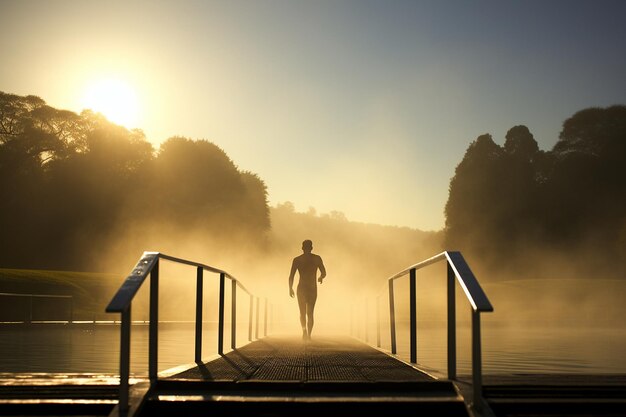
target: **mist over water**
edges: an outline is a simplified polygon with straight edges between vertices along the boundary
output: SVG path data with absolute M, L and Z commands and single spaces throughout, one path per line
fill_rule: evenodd
M 340 216 L 296 212 L 286 204 L 271 209 L 272 228 L 264 239 L 242 238 L 235 233 L 230 237 L 220 240 L 191 230 L 187 233 L 165 229 L 160 225 L 137 234 L 131 226 L 128 230 L 132 231 L 109 245 L 101 266 L 121 271 L 119 284 L 141 255 L 142 250 L 159 251 L 173 256 L 195 261 L 224 270 L 235 277 L 256 297 L 260 297 L 262 304 L 266 298 L 272 309 L 275 331 L 298 334 L 300 330 L 297 301 L 289 296 L 288 278 L 292 259 L 302 253 L 301 244 L 304 239 L 313 240 L 313 252 L 321 256 L 328 272 L 323 284 L 318 284 L 318 296 L 315 313 L 316 324 L 314 332 L 323 331 L 345 333 L 349 326 L 350 310 L 354 301 L 384 284 L 386 278 L 402 267 L 440 251 L 441 234 L 397 227 L 390 227 L 351 222 Z M 167 261 L 160 261 L 160 310 L 162 319 L 181 320 L 194 320 L 196 274 L 195 268 L 177 265 Z M 216 319 L 219 275 L 204 271 L 205 311 Z M 141 288 L 132 314 L 139 320 L 147 317 L 147 289 Z M 238 318 L 248 314 L 249 294 L 237 289 Z M 231 286 L 227 279 L 226 298 L 230 298 Z M 296 274 L 294 289 L 299 281 Z
M 263 242 L 234 238 L 229 241 L 218 241 L 198 233 L 174 232 L 158 225 L 152 230 L 133 230 L 108 246 L 109 257 L 100 259 L 108 269 L 122 271 L 107 285 L 102 304 L 94 307 L 103 313 L 98 319 L 120 319 L 116 314 L 104 314 L 104 308 L 144 250 L 154 250 L 217 267 L 231 273 L 255 296 L 252 303 L 253 317 L 259 314 L 259 326 L 252 325 L 253 339 L 264 334 L 266 299 L 269 334 L 299 337 L 298 303 L 288 294 L 288 276 L 292 258 L 301 254 L 302 239 L 313 239 L 313 252 L 323 257 L 328 276 L 318 288 L 313 338 L 331 335 L 353 335 L 375 346 L 379 325 L 382 349 L 390 350 L 387 278 L 408 266 L 442 251 L 442 234 L 350 222 L 339 216 L 298 213 L 282 205 L 272 209 L 272 231 Z M 587 269 L 579 268 L 575 258 L 592 255 L 553 253 L 540 259 L 534 250 L 519 256 L 526 257 L 528 268 L 519 268 L 515 271 L 494 269 L 475 256 L 466 259 L 495 308 L 495 312 L 482 314 L 483 366 L 485 374 L 542 373 L 626 373 L 626 365 L 621 353 L 626 345 L 624 328 L 626 281 L 614 278 L 604 268 L 591 275 Z M 91 372 L 117 373 L 119 358 L 119 326 L 37 328 L 36 332 L 3 328 L 0 354 L 5 372 Z M 161 260 L 159 286 L 159 371 L 193 361 L 194 346 L 193 323 L 195 317 L 196 268 Z M 441 262 L 417 271 L 418 334 L 418 363 L 436 374 L 446 370 L 446 266 Z M 217 352 L 216 324 L 218 317 L 219 275 L 205 271 L 203 313 L 205 325 L 203 356 L 208 358 Z M 460 375 L 469 373 L 471 357 L 470 306 L 461 288 L 457 284 L 458 365 Z M 408 304 L 408 276 L 394 281 L 399 357 L 409 360 Z M 141 376 L 147 369 L 147 325 L 135 325 L 132 334 L 132 372 Z M 250 294 L 237 288 L 237 347 L 249 342 Z M 133 300 L 132 320 L 148 320 L 149 287 L 147 280 Z M 232 289 L 227 279 L 225 290 L 225 348 L 229 351 Z M 56 352 L 52 361 L 49 352 Z
M 352 335 L 375 345 L 379 328 L 382 349 L 390 350 L 387 278 L 405 267 L 441 252 L 440 235 L 407 229 L 360 224 L 334 218 L 300 213 L 278 208 L 272 211 L 273 230 L 264 246 L 245 242 L 237 249 L 213 242 L 198 244 L 202 239 L 191 234 L 179 237 L 172 234 L 164 246 L 146 248 L 197 261 L 226 270 L 237 278 L 255 297 L 252 304 L 253 317 L 259 312 L 259 324 L 249 327 L 250 295 L 237 288 L 237 347 L 247 343 L 250 329 L 254 338 L 264 334 L 266 299 L 269 334 L 299 337 L 298 304 L 288 293 L 288 274 L 292 259 L 301 253 L 300 246 L 304 237 L 313 239 L 313 252 L 323 257 L 328 275 L 318 289 L 313 338 L 331 335 Z M 534 260 L 532 274 L 521 272 L 513 276 L 498 275 L 480 263 L 480 259 L 466 258 L 496 310 L 482 315 L 483 365 L 485 374 L 544 373 L 626 373 L 626 366 L 621 354 L 626 343 L 622 320 L 626 312 L 622 302 L 626 289 L 626 281 L 596 277 L 592 280 L 555 256 L 542 270 Z M 160 334 L 159 371 L 193 360 L 193 321 L 195 317 L 196 269 L 163 260 L 160 264 Z M 117 372 L 119 327 L 94 326 L 83 330 L 71 329 L 40 333 L 46 342 L 37 342 L 29 335 L 21 335 L 22 351 L 46 358 L 37 346 L 54 344 L 75 354 L 73 359 L 61 354 L 58 363 L 30 361 L 32 365 L 15 371 L 37 371 L 62 372 Z M 446 370 L 446 267 L 442 261 L 417 272 L 418 338 L 418 363 L 436 374 Z M 203 315 L 205 326 L 203 357 L 216 354 L 219 281 L 218 274 L 205 272 Z M 457 347 L 459 374 L 469 374 L 471 359 L 470 304 L 457 284 Z M 408 360 L 408 276 L 394 281 L 399 357 Z M 147 326 L 133 326 L 133 373 L 142 374 L 147 366 Z M 132 320 L 148 320 L 148 285 L 143 285 L 133 302 Z M 229 351 L 232 289 L 227 279 L 225 290 L 225 347 Z M 126 270 L 139 259 L 128 255 Z M 123 264 L 117 258 L 113 257 L 109 265 Z M 74 353 L 79 350 L 88 353 L 83 357 Z M 104 358 L 95 366 L 94 356 Z M 115 288 L 124 280 L 121 274 Z
M 200 234 L 168 232 L 166 238 L 158 228 L 131 235 L 114 245 L 107 263 L 128 271 L 139 257 L 141 247 L 197 261 L 228 271 L 243 283 L 248 290 L 261 299 L 260 313 L 263 318 L 266 298 L 273 334 L 299 335 L 300 331 L 297 302 L 288 295 L 288 275 L 292 258 L 301 254 L 300 246 L 303 239 L 313 239 L 313 252 L 322 256 L 329 276 L 319 285 L 313 334 L 346 334 L 368 320 L 370 343 L 376 335 L 376 302 L 383 325 L 388 322 L 387 278 L 408 266 L 441 252 L 443 248 L 441 233 L 422 232 L 406 228 L 378 226 L 351 222 L 338 214 L 328 215 L 295 212 L 288 204 L 271 208 L 272 229 L 264 241 L 237 239 L 216 241 Z M 495 312 L 483 314 L 485 349 L 496 345 L 494 352 L 501 352 L 510 340 L 530 338 L 529 351 L 538 346 L 533 332 L 563 333 L 564 346 L 572 339 L 588 340 L 585 350 L 593 357 L 593 345 L 598 347 L 597 356 L 607 357 L 600 348 L 613 345 L 611 329 L 619 334 L 626 311 L 622 301 L 626 293 L 626 281 L 618 279 L 610 267 L 589 271 L 591 252 L 557 252 L 531 248 L 526 252 L 502 261 L 503 269 L 495 268 L 480 257 L 466 255 L 466 259 L 495 308 Z M 195 269 L 161 262 L 161 320 L 194 320 Z M 440 263 L 418 271 L 418 321 L 420 326 L 445 329 L 446 312 L 445 263 Z M 205 272 L 205 320 L 217 320 L 218 275 Z M 399 321 L 408 320 L 408 278 L 396 280 L 396 314 Z M 457 322 L 461 328 L 470 323 L 469 304 L 457 284 Z M 133 314 L 135 319 L 147 319 L 147 289 L 143 288 L 138 295 Z M 249 312 L 249 295 L 238 289 L 237 296 L 237 321 L 247 319 Z M 445 346 L 445 339 L 435 333 L 421 339 L 424 346 Z M 230 306 L 231 288 L 227 280 L 225 305 Z M 587 333 L 599 328 L 608 330 L 593 335 Z M 502 353 L 500 358 L 515 358 L 513 354 Z M 500 372 L 505 370 L 505 360 L 501 360 Z M 524 344 L 519 341 L 514 351 Z M 580 259 L 587 259 L 583 268 Z M 430 343 L 431 337 L 440 341 Z M 564 356 L 555 351 L 555 357 Z M 227 306 L 226 317 L 231 315 Z

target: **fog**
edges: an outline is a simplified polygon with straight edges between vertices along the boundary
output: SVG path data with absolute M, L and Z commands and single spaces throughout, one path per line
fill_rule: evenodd
M 289 297 L 288 278 L 292 259 L 302 253 L 301 246 L 303 239 L 313 240 L 313 252 L 321 256 L 328 272 L 323 284 L 318 284 L 318 299 L 316 304 L 314 333 L 348 333 L 355 303 L 380 290 L 387 278 L 408 265 L 441 252 L 441 233 L 427 232 L 406 228 L 349 222 L 341 213 L 321 214 L 296 212 L 289 202 L 271 209 L 271 229 L 263 239 L 252 239 L 233 233 L 219 240 L 201 233 L 195 233 L 193 228 L 185 232 L 162 225 L 154 225 L 150 228 L 137 224 L 126 224 L 118 234 L 119 238 L 108 244 L 98 269 L 119 272 L 120 284 L 144 251 L 156 251 L 219 268 L 234 276 L 248 290 L 261 299 L 260 316 L 264 317 L 264 299 L 268 299 L 268 314 L 272 333 L 300 334 L 297 300 Z M 176 265 L 167 261 L 161 261 L 160 274 L 160 320 L 193 320 L 195 316 L 195 296 L 196 268 Z M 217 320 L 217 297 L 219 285 L 219 275 L 205 271 L 204 319 L 210 321 Z M 249 296 L 239 289 L 237 293 L 237 320 L 241 327 L 247 325 L 249 309 Z M 148 286 L 146 282 L 138 295 L 133 311 L 133 319 L 147 319 L 147 298 Z M 230 283 L 226 281 L 226 319 L 230 321 Z M 294 289 L 299 281 L 296 273 Z
M 491 319 L 501 325 L 553 326 L 577 328 L 594 327 L 611 327 L 622 328 L 626 310 L 623 300 L 626 299 L 626 282 L 622 263 L 616 261 L 612 263 L 606 262 L 606 257 L 584 241 L 578 246 L 572 247 L 567 251 L 531 248 L 524 253 L 520 253 L 515 262 L 518 271 L 513 272 L 508 268 L 503 268 L 504 272 L 492 271 L 490 276 L 486 277 L 484 287 L 496 307 L 496 311 Z
M 558 142 L 551 151 L 542 151 L 527 126 L 512 126 L 500 147 L 488 133 L 471 142 L 450 183 L 444 231 L 436 232 L 353 222 L 340 212 L 318 213 L 314 208 L 300 214 L 289 201 L 269 208 L 267 186 L 259 176 L 239 168 L 220 147 L 209 141 L 172 136 L 155 151 L 141 131 L 130 131 L 88 111 L 80 114 L 51 108 L 39 97 L 0 93 L 0 102 L 11 111 L 3 112 L 3 125 L 15 126 L 20 135 L 1 134 L 0 195 L 3 202 L 0 265 L 11 268 L 115 273 L 119 280 L 86 290 L 94 311 L 101 311 L 144 251 L 155 251 L 217 267 L 236 277 L 251 292 L 272 305 L 274 331 L 299 331 L 297 302 L 289 297 L 287 281 L 292 259 L 301 253 L 301 241 L 311 238 L 314 252 L 323 258 L 329 276 L 319 288 L 315 332 L 341 332 L 374 315 L 375 297 L 380 295 L 379 309 L 385 309 L 386 279 L 406 267 L 448 249 L 461 251 L 497 310 L 486 319 L 502 325 L 569 324 L 621 324 L 626 236 L 622 167 L 626 106 L 583 109 L 565 121 Z M 161 320 L 193 320 L 195 269 L 174 267 L 163 261 L 161 283 Z M 445 265 L 437 265 L 418 272 L 418 300 L 421 322 L 440 321 L 445 314 Z M 217 275 L 206 273 L 206 313 L 211 321 L 216 310 Z M 405 316 L 406 278 L 398 280 L 398 319 Z M 144 287 L 133 310 L 138 319 L 146 314 Z M 245 318 L 245 302 L 238 302 L 238 321 Z M 374 200 L 363 212 L 381 207 Z
M 219 240 L 195 232 L 181 232 L 158 224 L 152 228 L 127 226 L 124 238 L 111 243 L 101 268 L 119 272 L 119 285 L 141 255 L 143 250 L 156 251 L 206 264 L 227 271 L 262 301 L 259 307 L 261 332 L 263 328 L 265 298 L 268 302 L 269 331 L 273 333 L 298 335 L 300 331 L 297 301 L 288 294 L 288 276 L 292 259 L 300 254 L 303 239 L 313 240 L 313 252 L 323 257 L 328 276 L 318 288 L 314 334 L 354 334 L 364 338 L 366 328 L 371 342 L 376 330 L 377 313 L 384 327 L 389 320 L 387 278 L 410 265 L 442 252 L 442 233 L 424 232 L 412 229 L 350 222 L 341 213 L 321 214 L 296 212 L 290 203 L 271 208 L 271 230 L 264 239 L 252 240 L 235 235 Z M 485 326 L 516 329 L 546 327 L 588 328 L 621 326 L 626 309 L 622 301 L 626 295 L 626 281 L 620 279 L 621 268 L 595 264 L 588 245 L 582 244 L 574 251 L 566 252 L 534 247 L 516 257 L 503 260 L 501 269 L 473 254 L 465 258 L 495 308 L 495 312 L 483 314 Z M 195 320 L 195 269 L 162 261 L 160 273 L 160 320 Z M 421 326 L 446 326 L 446 276 L 445 263 L 441 262 L 417 271 L 418 320 Z M 219 276 L 205 271 L 204 321 L 217 321 Z M 408 276 L 395 281 L 396 317 L 400 322 L 408 320 Z M 249 295 L 238 289 L 237 296 L 237 320 L 240 331 L 246 332 L 249 312 Z M 470 325 L 470 305 L 457 283 L 457 320 L 460 327 Z M 135 319 L 147 319 L 147 284 L 137 296 L 133 314 Z M 225 319 L 230 322 L 231 285 L 227 280 Z M 253 308 L 256 315 L 256 299 Z

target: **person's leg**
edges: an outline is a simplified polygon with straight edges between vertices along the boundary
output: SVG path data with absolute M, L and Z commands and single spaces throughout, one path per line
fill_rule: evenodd
M 312 338 L 311 337 L 311 334 L 314 323 L 314 305 L 310 303 L 308 304 L 307 305 L 307 323 L 308 339 Z
M 311 337 L 312 329 L 314 325 L 314 310 L 317 296 L 317 292 L 316 291 L 310 296 L 309 301 L 306 305 L 307 325 L 308 338 L 310 341 Z
M 302 336 L 304 340 L 308 337 L 307 328 L 306 316 L 307 312 L 307 304 L 306 295 L 304 291 L 303 292 L 299 286 L 297 292 L 297 297 L 300 315 L 300 321 L 303 334 Z

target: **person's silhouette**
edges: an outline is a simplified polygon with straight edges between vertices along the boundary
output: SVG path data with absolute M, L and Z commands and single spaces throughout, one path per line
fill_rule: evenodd
M 293 283 L 296 270 L 299 272 L 299 280 L 297 288 L 297 297 L 300 314 L 300 321 L 302 328 L 302 336 L 303 340 L 310 340 L 314 322 L 314 309 L 317 297 L 317 280 L 321 285 L 326 275 L 326 271 L 321 257 L 311 252 L 313 247 L 311 239 L 302 241 L 302 248 L 303 254 L 294 258 L 289 277 L 289 292 L 291 297 L 294 297 Z M 318 268 L 320 272 L 319 279 L 317 275 Z

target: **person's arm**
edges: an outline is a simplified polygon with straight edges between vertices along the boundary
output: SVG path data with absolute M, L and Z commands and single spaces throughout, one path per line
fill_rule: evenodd
M 326 270 L 321 257 L 319 257 L 319 263 L 318 267 L 320 271 L 320 275 L 318 279 L 318 281 L 321 285 L 323 282 L 323 280 L 326 276 Z
M 290 297 L 294 298 L 294 294 L 293 285 L 296 269 L 297 271 L 296 259 L 294 258 L 293 262 L 292 260 L 292 265 L 289 277 L 289 291 Z

